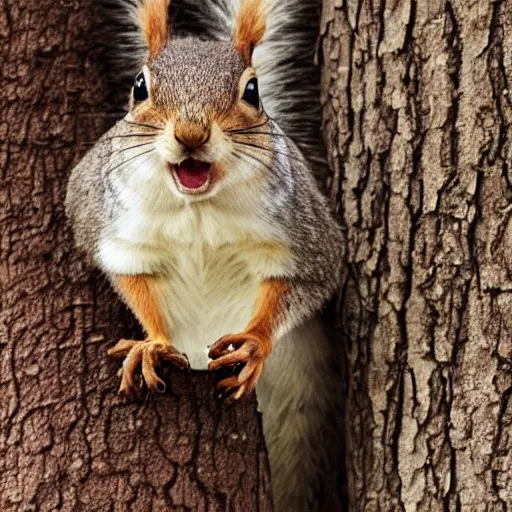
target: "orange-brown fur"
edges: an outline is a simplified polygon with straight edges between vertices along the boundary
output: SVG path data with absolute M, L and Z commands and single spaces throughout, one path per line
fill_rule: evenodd
M 118 358 L 125 358 L 122 370 L 120 393 L 134 398 L 137 389 L 134 376 L 140 366 L 145 382 L 149 389 L 159 391 L 165 391 L 165 383 L 157 374 L 155 368 L 161 360 L 167 360 L 182 368 L 188 367 L 188 363 L 185 357 L 172 347 L 165 331 L 164 321 L 152 291 L 152 277 L 141 275 L 121 276 L 116 279 L 116 286 L 138 319 L 147 333 L 147 338 L 143 341 L 121 339 L 113 348 L 108 351 L 109 355 Z
M 239 105 L 241 100 L 236 103 L 230 111 L 219 116 L 216 116 L 215 119 L 223 131 L 238 130 L 262 123 L 266 117 L 265 112 L 253 112 L 254 109 L 250 110 Z
M 210 136 L 210 129 L 204 125 L 184 120 L 178 120 L 175 125 L 174 134 L 175 138 L 185 146 L 192 149 L 196 149 L 207 141 Z
M 247 65 L 251 65 L 253 48 L 260 42 L 265 32 L 266 24 L 266 14 L 264 6 L 266 0 L 245 0 L 242 4 L 238 17 L 235 35 L 234 36 L 234 43 L 235 47 Z
M 145 0 L 140 7 L 139 16 L 139 23 L 143 32 L 149 48 L 149 58 L 151 59 L 157 56 L 165 46 L 169 38 L 168 11 L 170 0 Z
M 267 340 L 268 344 L 271 345 L 271 339 L 277 320 L 281 315 L 286 303 L 285 298 L 289 287 L 287 283 L 279 279 L 266 279 L 260 286 L 258 298 L 255 310 L 255 314 L 247 327 L 246 331 L 257 335 L 263 339 Z
M 164 321 L 151 289 L 154 277 L 138 275 L 132 276 L 119 276 L 116 283 L 117 287 L 134 313 L 137 317 L 149 338 L 154 339 L 161 339 L 167 337 L 164 324 Z

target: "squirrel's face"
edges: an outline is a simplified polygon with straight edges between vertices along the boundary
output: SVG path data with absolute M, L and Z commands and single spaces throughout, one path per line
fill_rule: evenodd
M 194 38 L 171 40 L 159 54 L 145 65 L 143 70 L 136 78 L 131 97 L 130 122 L 155 127 L 155 150 L 161 163 L 172 178 L 171 189 L 178 196 L 191 196 L 196 199 L 209 197 L 230 184 L 256 179 L 270 167 L 272 151 L 267 117 L 262 107 L 258 92 L 258 84 L 254 69 L 246 66 L 241 56 L 229 42 L 204 41 Z

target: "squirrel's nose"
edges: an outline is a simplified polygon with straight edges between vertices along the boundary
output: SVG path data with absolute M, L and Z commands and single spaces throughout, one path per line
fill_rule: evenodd
M 210 128 L 201 124 L 182 120 L 178 120 L 174 129 L 174 138 L 180 143 L 189 151 L 196 149 L 206 143 L 210 137 Z

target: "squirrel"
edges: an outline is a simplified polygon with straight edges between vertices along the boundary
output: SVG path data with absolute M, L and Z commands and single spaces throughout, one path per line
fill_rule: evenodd
M 320 113 L 312 51 L 314 46 L 311 27 L 319 0 L 174 0 L 112 0 L 128 26 L 138 28 L 124 33 L 128 40 L 129 55 L 119 55 L 120 62 L 136 66 L 128 113 L 106 132 L 71 172 L 66 197 L 66 211 L 74 232 L 76 245 L 101 269 L 144 328 L 145 340 L 121 340 L 107 352 L 111 356 L 124 359 L 120 377 L 120 393 L 136 397 L 138 371 L 149 390 L 165 392 L 165 384 L 156 369 L 165 360 L 179 367 L 223 373 L 217 387 L 234 402 L 256 389 L 269 456 L 275 508 L 279 512 L 314 511 L 314 499 L 331 446 L 326 436 L 328 416 L 338 393 L 331 368 L 332 350 L 319 318 L 319 311 L 336 291 L 341 271 L 342 233 L 314 177 L 325 166 L 319 128 Z

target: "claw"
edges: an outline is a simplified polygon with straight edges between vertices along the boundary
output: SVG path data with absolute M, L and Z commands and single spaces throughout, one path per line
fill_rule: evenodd
M 217 387 L 224 394 L 229 394 L 231 399 L 238 400 L 247 395 L 255 386 L 257 381 L 263 372 L 264 364 L 266 358 L 270 352 L 271 345 L 270 341 L 261 339 L 256 335 L 248 333 L 242 333 L 238 335 L 231 335 L 225 336 L 217 341 L 211 348 L 209 354 L 213 360 L 209 363 L 209 369 L 213 371 L 217 371 L 235 367 L 240 364 L 241 369 L 237 375 L 225 378 L 218 383 Z
M 142 373 L 143 377 L 148 389 L 153 390 L 164 393 L 166 389 L 166 385 L 162 379 L 158 376 L 155 370 L 155 366 L 159 364 L 158 357 L 156 351 L 150 350 L 145 350 L 142 355 Z
M 186 355 L 179 352 L 175 349 L 169 344 L 159 347 L 159 354 L 162 360 L 163 359 L 171 362 L 175 365 L 182 369 L 186 369 L 190 367 L 190 364 Z
M 188 360 L 185 356 L 181 354 L 166 340 L 152 340 L 148 339 L 144 341 L 126 340 L 122 339 L 113 348 L 108 351 L 109 355 L 116 358 L 125 357 L 121 370 L 121 381 L 119 392 L 131 399 L 135 397 L 137 390 L 134 377 L 139 366 L 141 367 L 142 375 L 144 381 L 149 390 L 165 393 L 166 385 L 156 372 L 156 368 L 160 363 L 161 359 L 169 361 L 182 369 L 189 367 Z

